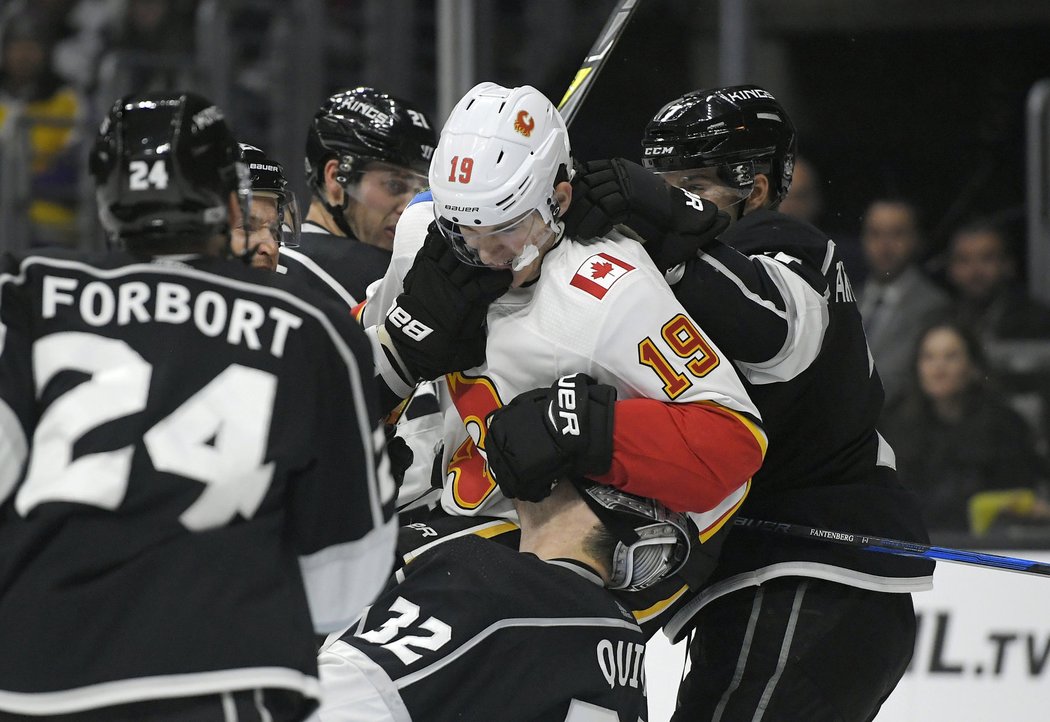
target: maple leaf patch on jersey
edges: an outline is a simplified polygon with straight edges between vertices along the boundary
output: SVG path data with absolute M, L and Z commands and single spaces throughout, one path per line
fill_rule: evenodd
M 597 253 L 586 259 L 581 265 L 571 280 L 570 285 L 580 289 L 599 299 L 603 298 L 615 282 L 634 269 L 635 267 L 606 253 Z

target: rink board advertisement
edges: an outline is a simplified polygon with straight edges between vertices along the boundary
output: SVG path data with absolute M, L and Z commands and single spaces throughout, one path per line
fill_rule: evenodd
M 1023 722 L 1049 719 L 1046 705 L 1050 704 L 1050 578 L 938 561 L 933 590 L 913 595 L 919 624 L 915 655 L 907 673 L 874 722 Z M 647 684 L 650 700 L 650 722 L 666 722 L 670 715 L 684 652 L 669 646 L 660 634 L 647 653 Z M 1049 551 L 997 551 L 993 554 L 1050 562 Z M 864 650 L 857 649 L 856 664 L 865 664 Z

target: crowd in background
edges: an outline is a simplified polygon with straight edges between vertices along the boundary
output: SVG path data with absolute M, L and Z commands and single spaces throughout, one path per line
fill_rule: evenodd
M 847 261 L 872 354 L 887 394 L 881 431 L 894 448 L 902 477 L 923 499 L 932 530 L 985 532 L 998 529 L 1031 535 L 1050 528 L 1050 506 L 1046 502 L 1050 468 L 1050 308 L 1024 293 L 1022 244 L 1011 224 L 998 217 L 966 217 L 952 229 L 946 248 L 930 248 L 921 211 L 910 199 L 873 191 L 864 215 L 852 227 L 825 228 L 821 171 L 799 157 L 794 182 L 781 210 L 829 230 Z M 83 129 L 95 125 L 113 100 L 112 89 L 144 91 L 190 84 L 195 0 L 9 0 L 0 10 L 0 159 L 17 147 L 27 155 L 31 201 L 26 210 L 31 245 L 76 245 Z M 249 68 L 244 87 L 257 87 Z
M 1028 296 L 1023 281 L 1019 239 L 1012 237 L 1008 222 L 991 216 L 965 219 L 951 232 L 947 247 L 938 254 L 930 250 L 920 209 L 906 197 L 888 196 L 871 198 L 854 236 L 839 237 L 836 242 L 846 247 L 869 346 L 886 393 L 880 431 L 892 445 L 902 480 L 922 497 L 930 530 L 985 533 L 992 529 L 1008 529 L 1016 533 L 1048 527 L 1050 517 L 1046 496 L 1050 470 L 1047 463 L 1050 422 L 1050 367 L 1044 365 L 1050 345 L 1050 307 Z M 800 157 L 793 186 L 780 210 L 820 225 L 822 212 L 820 171 Z

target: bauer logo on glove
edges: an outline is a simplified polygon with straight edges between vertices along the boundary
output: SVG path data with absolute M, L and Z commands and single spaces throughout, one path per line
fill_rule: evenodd
M 615 387 L 599 383 L 585 373 L 561 377 L 550 387 L 534 389 L 520 394 L 505 406 L 490 414 L 487 421 L 488 431 L 485 446 L 490 472 L 506 497 L 536 502 L 546 498 L 557 481 L 573 477 L 599 475 L 608 471 L 612 463 L 614 406 L 617 394 Z

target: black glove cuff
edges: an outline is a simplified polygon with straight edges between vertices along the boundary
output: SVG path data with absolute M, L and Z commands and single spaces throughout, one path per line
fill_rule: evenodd
M 615 388 L 604 384 L 590 386 L 588 396 L 586 446 L 577 459 L 574 469 L 579 475 L 590 476 L 601 475 L 608 472 L 612 464 L 614 440 L 614 427 L 616 392 Z

